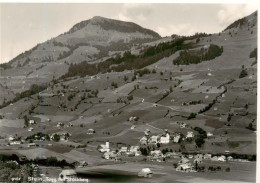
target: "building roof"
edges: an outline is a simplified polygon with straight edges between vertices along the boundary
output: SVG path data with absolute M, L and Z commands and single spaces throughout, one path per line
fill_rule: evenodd
M 76 172 L 74 170 L 70 169 L 66 170 L 62 170 L 61 174 L 68 175 L 76 175 Z

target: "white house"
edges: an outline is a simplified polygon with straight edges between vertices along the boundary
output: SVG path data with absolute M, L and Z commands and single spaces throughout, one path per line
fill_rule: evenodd
M 108 160 L 109 159 L 115 159 L 116 158 L 116 154 L 115 153 L 111 151 L 112 152 L 106 152 L 103 154 L 103 158 Z
M 212 137 L 213 135 L 213 133 L 209 132 L 207 132 L 207 137 Z
M 151 156 L 158 157 L 162 157 L 163 155 L 161 151 L 159 150 L 155 150 L 150 152 Z
M 33 120 L 29 120 L 29 124 L 32 124 L 30 125 L 35 124 L 37 123 Z
M 158 142 L 159 136 L 158 135 L 156 136 L 151 136 L 149 140 L 149 143 L 157 144 L 159 141 Z
M 225 162 L 226 161 L 226 157 L 223 155 L 218 157 L 218 161 Z
M 180 134 L 175 134 L 173 138 L 173 142 L 176 143 L 178 143 L 180 139 L 181 135 L 180 137 Z
M 140 144 L 143 145 L 147 145 L 148 141 L 148 138 L 145 136 L 140 139 Z
M 121 153 L 125 153 L 129 150 L 128 149 L 127 147 L 121 147 L 121 149 L 119 150 Z
M 210 154 L 206 154 L 202 157 L 207 160 L 211 159 L 212 155 Z
M 176 171 L 185 172 L 195 172 L 194 167 L 194 166 L 189 163 L 185 164 L 180 164 L 176 169 Z
M 163 144 L 168 144 L 170 141 L 170 135 L 168 133 L 165 135 L 160 137 L 160 143 Z
M 88 129 L 87 134 L 89 134 L 90 135 L 95 133 L 95 130 L 93 129 Z
M 11 135 L 8 139 L 9 141 L 13 141 L 14 139 L 13 135 L 12 137 Z
M 186 138 L 193 138 L 194 137 L 194 133 L 192 131 L 188 131 L 187 134 Z
M 103 153 L 104 152 L 109 152 L 110 151 L 109 142 L 106 142 L 106 144 L 102 144 L 98 146 L 98 150 Z
M 131 146 L 129 150 L 130 153 L 135 154 L 135 156 L 140 156 L 141 155 L 140 148 L 139 146 Z
M 35 129 L 31 127 L 27 130 L 29 131 L 33 131 Z

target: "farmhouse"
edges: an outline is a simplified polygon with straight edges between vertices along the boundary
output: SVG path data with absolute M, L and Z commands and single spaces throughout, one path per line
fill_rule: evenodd
M 91 135 L 95 133 L 95 130 L 93 129 L 88 129 L 87 134 Z
M 106 152 L 103 154 L 103 158 L 108 160 L 109 159 L 115 159 L 117 155 L 116 156 L 115 152 L 111 151 L 112 152 Z
M 195 172 L 194 167 L 194 166 L 189 163 L 185 163 L 187 164 L 180 164 L 176 169 L 176 171 L 185 172 Z
M 160 137 L 160 143 L 163 144 L 168 144 L 170 141 L 170 136 L 167 132 L 167 134 Z
M 129 152 L 135 155 L 136 156 L 140 156 L 141 155 L 140 148 L 139 146 L 131 146 L 129 150 Z
M 194 137 L 194 133 L 192 131 L 188 131 L 187 134 L 186 138 L 193 138 Z
M 213 135 L 213 133 L 209 132 L 207 132 L 207 137 L 212 137 Z
M 119 152 L 124 153 L 125 153 L 129 150 L 128 149 L 127 147 L 121 147 L 121 150 L 120 148 Z
M 13 135 L 12 137 L 11 135 L 8 139 L 9 141 L 13 141 L 14 139 Z
M 105 152 L 109 152 L 110 150 L 109 146 L 109 142 L 106 142 L 106 144 L 102 144 L 98 146 L 98 151 L 103 152 L 101 153 Z
M 162 157 L 163 155 L 161 151 L 159 150 L 155 150 L 150 152 L 151 156 L 156 157 Z
M 27 130 L 29 131 L 33 131 L 35 129 L 31 127 Z
M 140 139 L 140 144 L 143 145 L 147 145 L 148 143 L 148 138 L 145 136 Z
M 176 143 L 178 143 L 180 140 L 180 136 L 181 138 L 180 134 L 174 134 L 173 138 L 173 142 Z
M 160 141 L 158 140 L 159 138 L 158 134 L 157 136 L 151 136 L 149 140 L 149 143 L 152 144 L 156 144 Z
M 29 120 L 29 124 L 32 124 L 30 125 L 35 124 L 37 123 L 33 120 Z

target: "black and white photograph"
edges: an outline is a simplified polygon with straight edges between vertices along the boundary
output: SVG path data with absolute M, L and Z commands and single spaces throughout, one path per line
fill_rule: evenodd
M 213 3 L 170 1 L 111 2 L 35 1 L 21 1 L 14 2 L 0 1 L 0 183 L 197 183 L 256 183 L 260 180 L 257 176 L 258 165 L 257 156 L 257 70 L 258 11 L 259 3 L 255 1 L 218 1 Z

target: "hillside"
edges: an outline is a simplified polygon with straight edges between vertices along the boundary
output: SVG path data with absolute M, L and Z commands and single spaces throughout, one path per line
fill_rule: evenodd
M 67 32 L 39 46 L 24 57 L 11 61 L 12 69 L 6 69 L 0 81 L 2 85 L 0 89 L 5 93 L 1 97 L 6 97 L 6 102 L 1 105 L 0 135 L 5 140 L 11 135 L 20 137 L 24 139 L 33 138 L 35 143 L 40 144 L 46 154 L 64 158 L 68 161 L 79 160 L 74 154 L 78 154 L 93 165 L 93 160 L 101 162 L 107 161 L 101 158 L 102 154 L 97 151 L 98 146 L 109 140 L 111 148 L 116 149 L 137 145 L 143 148 L 141 157 L 122 156 L 123 162 L 130 163 L 151 167 L 168 180 L 172 180 L 172 167 L 176 160 L 169 158 L 157 162 L 150 161 L 146 153 L 154 149 L 166 152 L 171 151 L 180 153 L 209 153 L 213 155 L 229 153 L 234 156 L 250 159 L 250 164 L 245 164 L 238 162 L 218 162 L 222 168 L 232 167 L 230 174 L 223 171 L 224 177 L 216 175 L 215 179 L 254 181 L 255 168 L 253 162 L 256 156 L 256 134 L 257 122 L 256 118 L 257 96 L 257 12 L 233 23 L 221 32 L 213 34 L 198 34 L 188 37 L 161 38 L 158 34 L 134 24 L 97 17 L 77 24 Z M 50 61 L 47 65 L 27 76 L 23 75 L 22 69 L 33 67 L 38 61 L 30 61 L 20 68 L 15 67 L 19 61 L 23 62 L 26 57 L 31 59 L 43 45 L 48 45 L 45 50 L 60 50 L 53 57 L 55 61 Z M 145 136 L 146 129 L 150 130 L 149 137 L 170 133 L 170 143 L 147 145 L 140 144 L 140 139 Z M 55 133 L 67 133 L 72 134 L 67 141 L 38 140 L 31 136 L 40 132 L 49 135 Z M 100 50 L 95 52 L 100 59 L 85 60 L 82 56 L 80 50 L 84 48 Z M 106 51 L 118 51 L 114 42 L 122 44 L 120 48 L 124 49 L 124 53 L 109 57 L 101 54 L 104 49 L 101 45 L 105 45 Z M 30 159 L 32 148 L 28 148 L 23 145 L 11 146 L 13 151 L 21 153 Z M 61 67 L 58 75 L 54 78 L 44 79 L 46 72 L 52 72 L 49 64 L 59 63 L 54 69 Z M 0 148 L 3 152 L 10 148 L 3 139 Z M 59 54 L 65 51 L 65 55 L 72 49 L 70 56 L 58 59 Z M 24 85 L 28 86 L 20 95 L 14 95 Z M 26 118 L 35 120 L 36 124 L 26 125 Z M 174 143 L 173 139 L 179 134 L 181 140 Z M 7 92 L 15 91 L 11 97 L 7 98 Z M 211 162 L 204 164 L 207 168 L 216 162 Z M 46 84 L 40 87 L 31 84 L 35 82 L 39 85 Z M 16 71 L 16 76 L 11 75 L 11 71 Z M 197 173 L 198 177 L 208 176 Z M 96 133 L 88 133 L 91 128 Z M 39 77 L 32 77 L 37 73 Z M 28 131 L 31 126 L 34 130 Z M 190 138 L 188 134 L 195 135 Z M 244 170 L 236 168 L 241 166 Z M 134 45 L 138 40 L 138 46 Z M 73 64 L 65 64 L 65 61 Z M 186 174 L 180 174 L 187 178 Z

